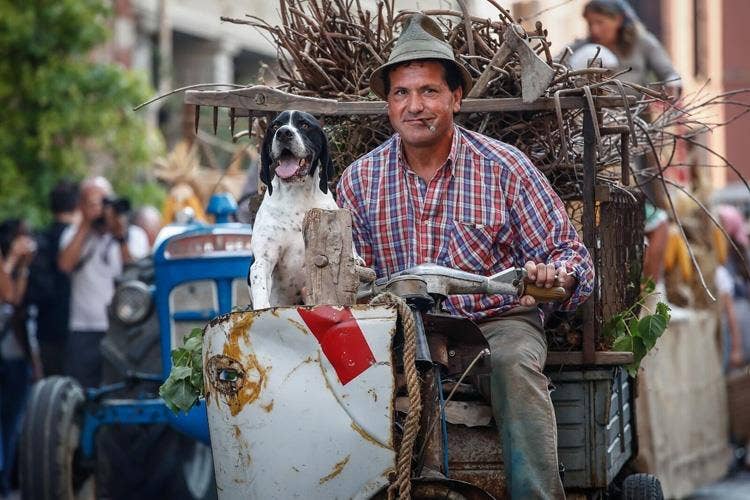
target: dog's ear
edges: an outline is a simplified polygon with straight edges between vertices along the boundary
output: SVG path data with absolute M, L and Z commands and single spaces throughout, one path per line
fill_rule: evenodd
M 333 178 L 335 174 L 335 168 L 330 153 L 327 137 L 321 127 L 322 142 L 321 150 L 318 159 L 319 176 L 320 180 L 319 186 L 322 192 L 327 193 L 328 191 L 328 181 Z
M 271 123 L 269 122 L 267 126 L 265 136 L 261 148 L 261 162 L 259 175 L 260 179 L 267 187 L 270 196 L 272 193 L 272 181 L 274 174 L 271 168 L 272 161 L 271 156 L 271 146 L 274 133 L 271 129 Z

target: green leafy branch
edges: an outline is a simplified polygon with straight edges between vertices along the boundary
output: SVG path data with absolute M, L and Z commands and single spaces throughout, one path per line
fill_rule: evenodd
M 160 387 L 159 394 L 171 410 L 176 414 L 181 410 L 187 413 L 196 403 L 200 397 L 204 395 L 204 382 L 202 364 L 203 329 L 199 328 L 194 328 L 189 335 L 185 337 L 182 347 L 171 350 L 172 365 L 169 377 Z
M 634 361 L 625 367 L 631 376 L 635 377 L 642 360 L 655 345 L 658 339 L 665 331 L 670 319 L 670 309 L 668 305 L 662 302 L 657 303 L 654 311 L 639 318 L 635 313 L 645 307 L 644 300 L 654 292 L 654 283 L 649 280 L 644 286 L 643 292 L 635 304 L 610 319 L 604 328 L 604 335 L 612 339 L 612 349 L 617 351 L 634 353 Z

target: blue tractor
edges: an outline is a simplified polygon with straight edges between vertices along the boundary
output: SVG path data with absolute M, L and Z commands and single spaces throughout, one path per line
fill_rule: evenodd
M 250 302 L 246 281 L 248 267 L 253 260 L 250 251 L 251 229 L 249 225 L 230 222 L 237 203 L 228 195 L 215 195 L 206 210 L 217 222 L 209 225 L 190 222 L 165 227 L 156 241 L 152 255 L 128 267 L 119 279 L 110 309 L 110 328 L 101 344 L 104 383 L 100 388 L 84 390 L 73 378 L 54 376 L 39 381 L 32 390 L 22 431 L 19 462 L 22 498 L 46 500 L 59 499 L 69 500 L 95 492 L 96 498 L 162 498 L 201 499 L 216 498 L 216 491 L 205 404 L 201 401 L 189 413 L 173 414 L 158 396 L 158 388 L 169 375 L 171 364 L 170 353 L 194 327 L 204 327 L 208 320 Z

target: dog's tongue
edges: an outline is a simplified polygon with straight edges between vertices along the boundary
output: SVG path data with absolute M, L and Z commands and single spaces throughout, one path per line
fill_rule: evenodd
M 276 175 L 282 178 L 286 179 L 291 177 L 296 174 L 299 167 L 299 160 L 293 157 L 284 157 L 279 160 L 279 164 L 275 170 Z

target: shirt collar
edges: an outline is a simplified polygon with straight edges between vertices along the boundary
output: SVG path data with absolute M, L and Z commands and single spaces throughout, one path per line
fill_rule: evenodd
M 454 131 L 452 142 L 451 149 L 445 163 L 440 167 L 442 168 L 447 165 L 450 170 L 451 175 L 455 177 L 457 173 L 460 173 L 460 169 L 455 168 L 457 158 L 459 158 L 461 150 L 463 137 L 462 129 L 454 123 L 453 127 Z M 399 165 L 406 169 L 407 165 L 402 151 L 400 135 L 397 133 L 394 135 L 396 152 Z

